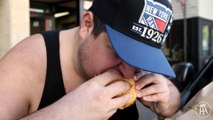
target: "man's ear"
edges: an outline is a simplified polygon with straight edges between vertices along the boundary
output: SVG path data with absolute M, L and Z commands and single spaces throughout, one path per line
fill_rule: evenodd
M 83 38 L 86 37 L 86 36 L 91 34 L 94 27 L 94 20 L 93 22 L 94 17 L 92 12 L 88 11 L 86 11 L 83 16 L 82 19 L 80 27 L 80 31 L 78 32 L 80 32 L 80 36 Z

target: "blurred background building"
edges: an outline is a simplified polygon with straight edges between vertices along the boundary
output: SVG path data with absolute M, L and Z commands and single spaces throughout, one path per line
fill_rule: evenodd
M 89 8 L 93 0 L 0 0 L 0 58 L 10 49 L 16 44 L 20 41 L 29 36 L 33 34 L 45 31 L 57 29 L 61 30 L 70 28 L 78 26 L 80 22 L 83 12 Z M 169 0 L 172 2 L 174 13 L 174 21 L 172 29 L 167 39 L 166 43 L 163 47 L 164 52 L 171 64 L 185 61 L 190 62 L 194 65 L 195 71 L 199 70 L 208 58 L 213 55 L 213 13 L 210 11 L 213 11 L 213 0 Z
M 182 61 L 186 61 L 191 62 L 194 66 L 194 68 L 195 72 L 199 70 L 204 64 L 208 59 L 209 57 L 213 55 L 213 13 L 213 9 L 212 4 L 213 6 L 213 0 L 172 0 L 173 9 L 174 13 L 174 21 L 171 32 L 169 35 L 165 49 L 166 48 L 168 48 L 166 55 L 170 60 L 171 64 Z

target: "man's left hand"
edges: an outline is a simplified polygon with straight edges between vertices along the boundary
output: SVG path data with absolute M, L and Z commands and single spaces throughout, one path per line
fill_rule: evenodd
M 154 112 L 160 115 L 165 117 L 170 116 L 176 112 L 179 107 L 180 103 L 180 94 L 176 87 L 168 79 L 162 75 L 151 73 L 149 73 L 137 79 L 136 80 L 136 88 L 139 92 L 138 93 L 138 97 L 143 104 L 148 107 Z

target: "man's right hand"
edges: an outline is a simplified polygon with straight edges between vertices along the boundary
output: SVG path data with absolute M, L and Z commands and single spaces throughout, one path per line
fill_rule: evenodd
M 126 94 L 122 96 L 118 97 L 114 97 L 130 88 L 129 84 L 125 82 L 120 81 L 110 84 L 113 80 L 121 78 L 121 76 L 115 71 L 109 71 L 94 77 L 93 79 L 89 80 L 77 88 L 73 91 L 69 93 L 61 99 L 52 105 L 53 109 L 57 111 L 56 114 L 60 113 L 60 119 L 66 120 L 70 119 L 75 120 L 106 120 L 110 118 L 117 110 L 118 108 L 122 106 L 131 98 L 131 94 Z

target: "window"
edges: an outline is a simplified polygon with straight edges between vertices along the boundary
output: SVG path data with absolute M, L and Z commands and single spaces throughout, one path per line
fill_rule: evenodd
M 209 56 L 211 52 L 211 48 L 210 50 L 211 46 L 209 45 L 211 45 L 210 41 L 211 43 L 210 38 L 210 33 L 211 35 L 210 26 L 208 25 L 204 25 L 202 28 L 202 50 L 203 56 Z

